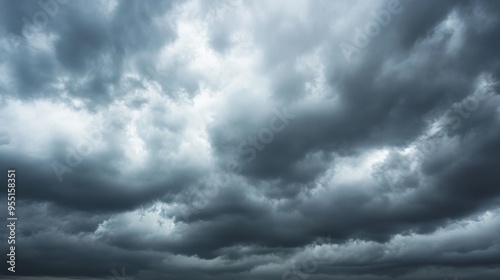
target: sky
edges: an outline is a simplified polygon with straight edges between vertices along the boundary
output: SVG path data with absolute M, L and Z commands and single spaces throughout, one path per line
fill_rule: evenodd
M 322 0 L 212 0 L 162 1 L 62 0 L 18 1 L 0 0 L 0 167 L 3 184 L 7 185 L 7 169 L 16 169 L 16 254 L 15 273 L 6 269 L 8 230 L 0 230 L 2 270 L 0 278 L 18 280 L 162 280 L 166 279 L 187 280 L 271 280 L 497 279 L 500 274 L 500 27 L 500 1 Z M 1 219 L 7 221 L 7 187 L 1 189 Z

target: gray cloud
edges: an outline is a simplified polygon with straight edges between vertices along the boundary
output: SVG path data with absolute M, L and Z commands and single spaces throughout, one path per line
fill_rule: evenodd
M 97 279 L 127 276 L 143 279 L 454 279 L 496 279 L 499 271 L 499 140 L 499 29 L 497 1 L 291 1 L 153 1 L 44 1 L 20 2 L 0 0 L 0 93 L 0 168 L 16 168 L 18 218 L 16 275 L 1 271 L 9 279 Z M 347 60 L 341 42 L 355 44 L 367 24 L 380 25 L 380 32 Z M 390 4 L 401 8 L 386 25 L 377 18 Z M 0 237 L 6 241 L 9 232 L 1 231 Z M 0 200 L 5 206 L 8 197 L 2 193 Z

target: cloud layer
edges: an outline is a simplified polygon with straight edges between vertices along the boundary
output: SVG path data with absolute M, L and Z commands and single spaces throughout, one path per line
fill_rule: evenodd
M 203 1 L 14 1 L 0 0 L 0 169 L 17 168 L 18 266 L 14 279 L 94 279 L 132 277 L 136 279 L 455 279 L 497 279 L 500 272 L 500 145 L 500 101 L 498 85 L 500 78 L 500 4 L 496 1 L 251 1 L 229 0 Z M 6 205 L 7 196 L 2 192 L 0 199 Z M 9 233 L 2 231 L 0 237 L 5 241 Z

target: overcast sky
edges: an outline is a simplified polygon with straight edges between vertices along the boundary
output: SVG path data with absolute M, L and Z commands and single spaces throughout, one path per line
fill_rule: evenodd
M 124 280 L 198 280 L 413 279 L 499 279 L 500 259 L 500 1 L 386 1 L 296 0 L 130 1 L 66 0 L 0 1 L 0 172 L 16 167 L 18 228 L 15 275 L 5 269 L 7 231 L 2 228 L 2 279 L 31 280 L 105 279 Z M 7 209 L 6 187 L 2 189 L 0 202 Z M 1 210 L 3 222 L 7 211 Z

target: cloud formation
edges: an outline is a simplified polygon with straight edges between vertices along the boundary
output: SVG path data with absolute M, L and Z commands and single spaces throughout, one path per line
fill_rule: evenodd
M 74 0 L 0 1 L 0 169 L 16 168 L 18 225 L 17 231 L 18 265 L 15 276 L 1 272 L 11 280 L 132 278 L 137 279 L 374 279 L 497 279 L 500 272 L 500 187 L 500 106 L 499 88 L 500 74 L 500 4 L 496 1 L 412 1 L 408 0 L 366 1 L 252 1 L 230 0 L 202 1 L 86 1 Z M 2 206 L 7 204 L 6 192 L 1 194 Z M 8 232 L 0 231 L 0 237 L 6 241 Z

